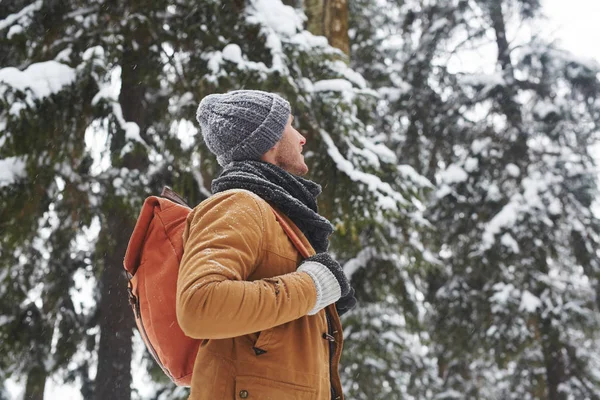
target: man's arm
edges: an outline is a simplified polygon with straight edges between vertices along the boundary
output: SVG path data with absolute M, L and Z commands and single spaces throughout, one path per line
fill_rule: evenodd
M 209 203 L 191 217 L 179 272 L 177 288 L 177 319 L 184 333 L 192 338 L 213 339 L 234 337 L 271 328 L 307 315 L 315 305 L 317 297 L 316 287 L 310 275 L 303 272 L 295 272 L 267 279 L 250 282 L 246 280 L 261 261 L 265 222 L 264 210 L 250 194 L 242 192 L 232 192 L 218 197 L 213 204 Z

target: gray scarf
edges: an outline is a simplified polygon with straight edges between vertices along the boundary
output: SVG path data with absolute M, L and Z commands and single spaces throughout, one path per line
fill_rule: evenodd
M 318 210 L 316 198 L 321 192 L 321 186 L 309 180 L 291 174 L 279 167 L 272 164 L 260 161 L 241 161 L 228 164 L 218 178 L 214 179 L 211 186 L 213 194 L 232 189 L 244 189 L 252 192 L 273 205 L 288 216 L 307 238 L 317 253 L 325 252 L 328 248 L 328 238 L 334 230 L 332 224 L 325 218 L 318 214 Z

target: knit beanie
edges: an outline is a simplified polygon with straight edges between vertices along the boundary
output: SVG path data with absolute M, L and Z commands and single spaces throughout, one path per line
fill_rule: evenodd
M 207 96 L 201 101 L 197 111 L 197 119 L 201 127 L 203 138 L 210 151 L 217 156 L 217 161 L 223 167 L 233 161 L 257 160 L 280 140 L 291 113 L 291 108 L 289 103 L 277 94 L 252 90 L 238 90 L 223 94 L 212 94 Z

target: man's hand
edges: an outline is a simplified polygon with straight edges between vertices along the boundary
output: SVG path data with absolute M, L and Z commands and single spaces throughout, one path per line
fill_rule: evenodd
M 349 293 L 345 296 L 340 298 L 336 303 L 336 308 L 339 315 L 341 316 L 355 307 L 357 303 L 357 300 L 355 296 L 355 290 L 351 287 Z
M 305 259 L 296 271 L 308 273 L 313 280 L 317 291 L 317 297 L 315 307 L 307 314 L 313 315 L 326 306 L 337 301 L 342 297 L 347 296 L 350 292 L 351 288 L 349 282 L 344 273 L 342 268 L 339 263 L 332 258 L 328 253 L 320 253 Z

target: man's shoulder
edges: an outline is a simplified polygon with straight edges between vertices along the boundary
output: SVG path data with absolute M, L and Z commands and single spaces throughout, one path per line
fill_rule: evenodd
M 228 213 L 234 211 L 240 211 L 263 214 L 269 210 L 269 204 L 264 200 L 253 192 L 243 189 L 232 189 L 214 194 L 202 202 L 194 208 L 190 216 L 192 219 L 194 214 L 204 214 L 208 212 Z

